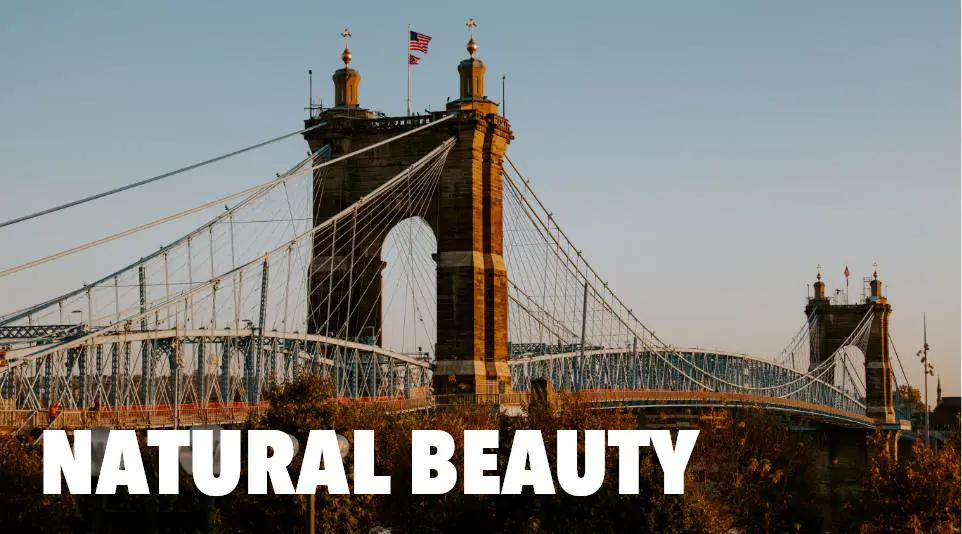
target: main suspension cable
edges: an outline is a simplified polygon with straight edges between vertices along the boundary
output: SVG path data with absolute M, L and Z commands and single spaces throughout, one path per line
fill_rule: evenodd
M 219 215 L 216 219 L 155 252 L 87 286 L 50 299 L 40 304 L 28 307 L 8 315 L 0 321 L 0 326 L 5 325 L 24 318 L 37 311 L 69 298 L 80 294 L 92 286 L 98 286 L 119 274 L 141 265 L 146 261 L 159 256 L 174 246 L 180 244 L 196 232 L 200 232 L 225 217 L 230 215 L 234 211 L 228 211 Z M 454 117 L 454 114 L 448 114 L 430 122 L 367 146 L 358 149 L 335 158 L 326 160 L 322 163 L 314 163 L 312 158 L 323 150 L 331 150 L 327 145 L 290 170 L 287 174 L 293 174 L 307 161 L 312 161 L 312 165 L 299 170 L 304 172 L 317 170 L 365 152 L 370 151 L 402 138 L 435 126 Z M 263 192 L 271 188 L 263 188 L 258 191 Z M 274 180 L 275 184 L 282 180 Z M 309 129 L 312 129 L 322 125 L 318 125 Z
M 159 175 L 86 197 L 53 207 L 5 221 L 0 224 L 0 228 L 2 228 L 92 201 L 109 196 L 177 175 L 187 171 L 202 167 L 276 142 L 293 136 L 305 133 L 326 125 L 326 123 L 320 123 L 313 126 L 279 136 L 232 152 Z

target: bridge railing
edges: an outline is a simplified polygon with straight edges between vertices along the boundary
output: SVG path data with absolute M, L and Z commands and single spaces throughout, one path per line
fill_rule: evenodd
M 530 394 L 527 392 L 513 392 L 509 393 L 479 393 L 457 394 L 444 394 L 434 395 L 432 401 L 432 406 L 451 406 L 468 404 L 479 405 L 520 405 L 529 401 Z
M 71 429 L 100 427 L 123 428 L 169 428 L 175 426 L 175 412 L 172 405 L 155 405 L 157 406 L 91 410 L 77 409 L 67 409 L 53 416 L 47 411 L 16 409 L 0 410 L 0 430 L 18 434 L 27 429 Z M 267 402 L 257 404 L 237 403 L 211 403 L 206 406 L 178 405 L 176 412 L 176 427 L 188 427 L 199 424 L 216 424 L 241 423 L 250 417 L 262 414 L 267 408 Z M 427 395 L 410 398 L 384 396 L 380 397 L 352 398 L 342 397 L 336 401 L 345 404 L 355 403 L 376 405 L 388 411 L 408 411 L 429 408 L 437 405 L 436 399 Z M 505 399 L 499 402 L 508 402 L 512 395 L 490 396 L 488 403 L 498 402 L 497 397 Z M 473 402 L 475 397 L 464 396 L 463 402 Z M 443 401 L 448 404 L 455 403 L 454 398 Z
M 162 428 L 175 426 L 175 413 L 172 406 L 154 406 L 146 408 L 123 409 L 82 410 L 78 409 L 66 410 L 54 415 L 46 411 L 22 410 L 0 410 L 0 429 L 14 429 L 18 432 L 23 428 L 67 429 L 101 427 L 130 428 Z M 188 427 L 197 424 L 220 423 L 234 423 L 243 421 L 252 415 L 256 416 L 266 409 L 266 403 L 251 405 L 243 403 L 226 403 L 201 407 L 185 405 L 176 410 L 176 426 Z
M 13 430 L 16 432 L 27 426 L 35 426 L 34 422 L 40 413 L 32 410 L 0 410 L 0 428 Z M 50 424 L 48 419 L 47 424 Z
M 774 397 L 767 397 L 735 392 L 700 391 L 656 390 L 592 389 L 565 393 L 582 402 L 594 404 L 621 406 L 634 405 L 643 405 L 648 407 L 689 405 L 693 407 L 702 406 L 753 406 L 805 414 L 815 417 L 828 418 L 857 426 L 871 426 L 872 420 L 865 415 L 825 405 L 799 400 Z

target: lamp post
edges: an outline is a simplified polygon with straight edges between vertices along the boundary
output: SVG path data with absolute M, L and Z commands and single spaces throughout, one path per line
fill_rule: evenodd
M 506 118 L 506 105 L 505 86 L 506 74 L 502 74 L 502 101 L 501 112 L 502 116 Z
M 223 429 L 219 425 L 205 424 L 193 426 L 190 430 L 209 430 L 213 431 L 213 454 L 212 463 L 213 469 L 212 474 L 216 477 L 220 476 L 221 469 L 220 433 Z M 182 469 L 189 475 L 193 476 L 193 432 L 191 432 L 191 445 L 180 449 L 179 458 Z M 206 510 L 206 532 L 213 532 L 214 523 L 213 520 L 214 500 L 214 496 L 208 496 Z M 299 442 L 293 435 L 287 434 L 293 445 L 293 456 L 296 456 L 300 447 Z
M 315 534 L 316 504 L 316 487 L 314 492 L 305 497 L 307 501 L 305 521 L 305 531 L 309 534 Z M 342 460 L 346 458 L 350 450 L 350 444 L 347 438 L 341 434 L 337 434 L 337 439 L 340 453 Z M 295 456 L 299 446 L 298 441 L 294 436 L 290 436 L 295 445 Z
M 102 466 L 110 429 L 108 428 L 96 427 L 90 429 L 91 467 L 91 473 L 93 478 L 99 481 L 99 477 Z M 100 507 L 96 509 L 94 520 L 93 532 L 103 532 L 105 520 L 104 514 L 108 512 L 107 501 L 107 495 L 105 494 L 101 497 Z
M 179 462 L 183 470 L 189 475 L 193 476 L 193 430 L 208 430 L 213 431 L 212 438 L 212 474 L 216 477 L 220 475 L 221 468 L 220 449 L 220 433 L 222 430 L 221 426 L 209 424 L 194 425 L 191 429 L 191 437 L 190 446 L 181 448 L 179 454 Z M 214 496 L 207 496 L 206 501 L 206 532 L 213 532 L 213 520 L 214 500 Z
M 91 475 L 98 480 L 96 485 L 99 485 L 99 480 L 109 437 L 110 429 L 105 427 L 91 428 L 90 441 Z M 150 509 L 139 513 L 145 514 L 144 518 L 138 517 L 145 531 L 149 533 L 157 533 L 162 520 L 160 516 L 170 514 L 175 511 L 172 504 L 161 510 L 159 495 L 149 493 L 147 497 Z M 109 523 L 115 523 L 119 520 L 108 521 L 108 514 L 114 514 L 113 518 L 131 518 L 131 511 L 125 511 L 120 508 L 109 508 L 108 503 L 108 494 L 102 494 L 99 508 L 95 509 L 93 532 L 110 532 Z M 125 461 L 121 458 L 119 467 L 126 470 Z M 151 472 L 148 485 L 156 480 Z
M 929 448 L 930 436 L 929 413 L 927 380 L 929 375 L 934 375 L 934 366 L 928 362 L 928 357 L 929 345 L 927 342 L 927 332 L 925 316 L 923 314 L 923 348 L 917 352 L 917 356 L 919 357 L 923 367 L 924 385 L 925 391 L 924 400 L 925 404 L 924 408 L 925 414 L 925 445 Z

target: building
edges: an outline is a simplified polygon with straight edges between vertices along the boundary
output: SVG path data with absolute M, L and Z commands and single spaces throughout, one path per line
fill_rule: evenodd
M 931 429 L 937 431 L 946 438 L 953 437 L 957 439 L 959 435 L 960 427 L 960 413 L 962 413 L 962 397 L 958 396 L 943 397 L 940 381 L 937 388 L 937 403 L 930 416 L 930 425 Z

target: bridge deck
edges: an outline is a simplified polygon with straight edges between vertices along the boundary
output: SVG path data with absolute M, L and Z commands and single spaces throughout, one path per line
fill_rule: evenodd
M 876 424 L 872 419 L 864 415 L 806 402 L 733 393 L 715 392 L 651 390 L 588 390 L 576 392 L 575 399 L 605 409 L 626 408 L 649 409 L 706 408 L 734 408 L 754 406 L 795 414 L 807 420 L 835 426 L 858 428 L 870 428 Z M 76 409 L 63 411 L 53 418 L 45 411 L 21 410 L 0 410 L 0 433 L 21 433 L 41 429 L 74 429 L 98 427 L 125 428 L 173 428 L 175 424 L 175 408 L 169 405 L 146 408 L 84 410 Z M 417 398 L 373 398 L 341 399 L 342 402 L 377 403 L 393 413 L 465 403 L 491 405 L 521 405 L 528 402 L 529 396 L 525 391 L 507 394 L 445 395 Z M 199 424 L 239 424 L 263 412 L 267 404 L 229 403 L 205 406 L 181 405 L 176 408 L 176 427 L 186 427 Z
M 584 401 L 604 407 L 673 408 L 690 406 L 694 408 L 717 407 L 744 407 L 757 406 L 772 410 L 783 411 L 799 415 L 807 419 L 836 426 L 866 428 L 874 426 L 876 421 L 864 415 L 813 403 L 788 399 L 737 393 L 705 391 L 626 390 L 591 390 L 578 392 Z

